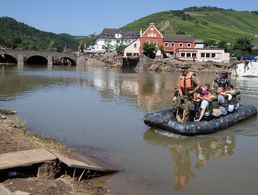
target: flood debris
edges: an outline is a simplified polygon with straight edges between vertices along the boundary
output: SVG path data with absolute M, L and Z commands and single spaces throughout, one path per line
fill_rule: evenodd
M 16 112 L 15 110 L 1 109 L 0 107 L 0 114 L 8 115 L 12 115 L 17 113 Z
M 0 171 L 4 172 L 6 170 L 10 170 L 6 176 L 19 176 L 15 170 L 17 168 L 33 166 L 37 165 L 37 177 L 47 179 L 54 179 L 58 176 L 62 175 L 62 173 L 66 173 L 71 172 L 71 168 L 75 172 L 77 168 L 77 170 L 82 173 L 79 176 L 78 181 L 81 181 L 84 175 L 88 176 L 90 172 L 94 172 L 94 176 L 99 172 L 117 172 L 118 170 L 111 167 L 111 166 L 101 163 L 98 161 L 93 159 L 89 159 L 86 157 L 79 154 L 71 153 L 68 155 L 55 150 L 49 151 L 40 147 L 39 149 L 35 149 L 20 151 L 5 153 L 0 155 Z M 73 173 L 73 177 L 75 177 L 75 173 Z M 85 175 L 85 170 L 87 172 Z

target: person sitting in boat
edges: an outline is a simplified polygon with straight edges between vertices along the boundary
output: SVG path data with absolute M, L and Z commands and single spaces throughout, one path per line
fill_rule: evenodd
M 207 91 L 207 95 L 206 93 L 202 98 L 202 99 L 200 107 L 200 114 L 199 118 L 195 119 L 195 121 L 200 121 L 204 119 L 205 120 L 210 120 L 212 118 L 213 106 L 212 102 L 215 97 L 216 96 L 212 95 L 210 91 Z
M 195 119 L 200 117 L 200 106 L 202 101 L 201 96 L 201 94 L 199 93 L 194 93 L 194 97 L 192 103 L 193 101 L 194 109 L 194 113 L 193 117 L 195 118 L 190 118 L 189 121 L 194 121 Z
M 237 100 L 241 97 L 238 96 L 240 96 L 240 92 L 239 92 L 235 89 L 233 85 L 230 85 L 226 90 L 225 92 L 227 96 L 228 102 L 228 112 L 233 112 L 234 110 L 238 110 L 239 106 L 239 101 Z
M 208 92 L 209 90 L 214 96 L 214 92 L 211 88 L 211 85 L 209 83 L 205 83 L 203 87 L 200 89 L 202 89 L 201 92 L 202 96 L 206 95 Z
M 218 87 L 217 92 L 217 100 L 220 110 L 221 115 L 225 116 L 226 114 L 227 116 L 227 104 L 225 98 L 224 88 L 222 87 Z
M 216 79 L 211 82 L 211 89 L 213 90 L 219 87 L 221 87 L 225 88 L 229 86 L 230 84 L 230 78 L 227 72 L 226 71 L 222 71 L 216 78 Z
M 201 85 L 200 81 L 197 79 L 196 75 L 188 70 L 188 66 L 182 64 L 181 69 L 182 72 L 179 80 L 180 90 L 179 90 L 182 95 L 184 99 L 184 107 L 183 105 L 184 112 L 182 120 L 184 122 L 189 121 L 189 118 L 194 118 L 192 117 L 194 114 L 194 107 L 192 102 L 194 93 L 198 91 L 200 89 Z M 190 117 L 188 116 L 191 115 Z

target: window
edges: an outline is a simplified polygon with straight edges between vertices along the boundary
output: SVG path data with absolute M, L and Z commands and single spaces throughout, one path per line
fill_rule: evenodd
M 174 47 L 174 42 L 172 42 L 171 45 L 171 47 Z
M 134 48 L 137 48 L 137 44 L 134 44 Z
M 216 56 L 216 54 L 214 53 L 212 53 L 212 58 L 215 58 Z
M 154 43 L 157 47 L 158 45 L 158 41 L 154 41 Z
M 181 53 L 181 57 L 185 57 L 185 53 Z
M 183 44 L 181 43 L 180 42 L 179 47 L 183 47 Z
M 127 53 L 126 56 L 132 56 L 132 53 Z
M 187 53 L 186 56 L 187 57 L 191 57 L 191 53 Z
M 210 58 L 210 53 L 206 53 L 206 58 Z
M 154 37 L 158 36 L 154 33 L 152 32 L 147 35 L 149 37 Z
M 201 57 L 204 58 L 205 57 L 205 53 L 201 53 Z
M 168 43 L 166 41 L 165 43 L 165 47 L 168 47 Z
M 196 53 L 192 53 L 192 57 L 196 57 Z
M 191 45 L 189 42 L 187 45 L 188 48 L 192 46 Z
M 150 41 L 145 41 L 145 43 L 150 44 Z

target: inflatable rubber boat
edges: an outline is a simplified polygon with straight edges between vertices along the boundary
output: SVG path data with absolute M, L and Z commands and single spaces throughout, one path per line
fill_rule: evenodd
M 218 118 L 214 118 L 210 121 L 190 122 L 180 122 L 176 120 L 173 116 L 171 109 L 167 109 L 156 112 L 151 113 L 147 113 L 144 117 L 144 123 L 149 126 L 156 129 L 170 132 L 175 134 L 179 134 L 189 136 L 197 135 L 202 134 L 208 134 L 216 132 L 227 128 L 239 122 L 255 116 L 257 115 L 257 110 L 255 106 L 251 105 L 241 105 L 238 110 L 228 114 L 226 116 L 222 116 Z

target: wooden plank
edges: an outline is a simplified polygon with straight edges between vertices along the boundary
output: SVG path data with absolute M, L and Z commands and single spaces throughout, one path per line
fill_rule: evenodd
M 110 172 L 117 172 L 118 170 L 112 167 L 111 166 L 99 161 L 99 160 L 92 158 L 94 157 L 89 157 L 83 156 L 77 153 L 70 153 L 62 154 L 61 152 L 53 150 L 50 150 L 60 161 L 64 163 L 68 166 L 74 168 L 87 169 L 99 171 Z
M 12 192 L 7 189 L 4 185 L 0 184 L 0 195 L 12 195 Z
M 41 163 L 57 159 L 57 157 L 46 150 L 44 149 L 33 149 L 31 150 L 21 151 L 8 153 L 2 154 L 0 154 L 0 170 L 8 169 L 17 167 L 28 166 L 35 164 Z

